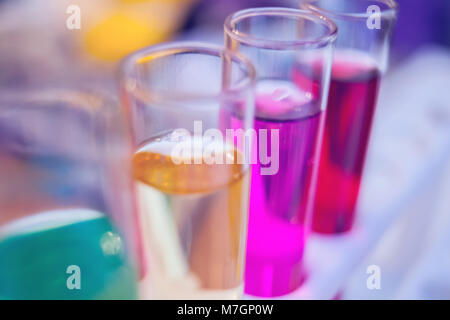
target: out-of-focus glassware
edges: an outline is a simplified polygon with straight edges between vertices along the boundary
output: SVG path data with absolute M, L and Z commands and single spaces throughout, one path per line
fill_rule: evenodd
M 48 90 L 4 91 L 0 93 L 0 299 L 133 299 L 137 297 L 135 258 L 137 243 L 131 238 L 125 238 L 124 234 L 135 235 L 136 229 L 134 203 L 129 175 L 131 160 L 131 137 L 118 104 L 96 93 L 48 89 Z
M 247 231 L 249 183 L 249 164 L 242 160 L 246 148 L 235 137 L 226 138 L 227 130 L 232 129 L 231 114 L 239 114 L 244 123 L 243 129 L 251 129 L 254 105 L 253 97 L 254 68 L 245 58 L 219 48 L 195 43 L 170 43 L 147 48 L 133 54 L 124 60 L 122 67 L 121 89 L 123 104 L 131 120 L 135 140 L 134 175 L 144 233 L 144 240 L 148 253 L 149 277 L 144 286 L 150 289 L 147 297 L 177 299 L 235 299 L 242 296 L 245 247 Z M 212 155 L 217 161 L 208 161 L 208 155 Z
M 377 100 L 380 78 L 387 68 L 390 40 L 397 12 L 397 6 L 394 0 L 309 0 L 302 3 L 302 7 L 333 19 L 339 29 L 334 55 L 324 137 L 321 153 L 318 184 L 314 209 L 313 230 L 322 233 L 341 233 L 351 230 L 355 217 L 355 213 L 369 137 Z M 302 74 L 316 80 L 317 74 Z M 322 63 L 317 60 L 313 62 L 318 66 Z
M 303 279 L 302 259 L 315 188 L 320 145 L 330 76 L 332 53 L 332 44 L 336 36 L 336 26 L 328 19 L 314 13 L 302 10 L 275 8 L 258 8 L 240 11 L 231 15 L 225 20 L 225 40 L 227 48 L 247 56 L 254 64 L 257 72 L 255 126 L 258 133 L 257 143 L 254 147 L 258 149 L 258 160 L 252 165 L 250 209 L 245 282 L 245 293 L 260 296 L 277 296 L 289 293 L 299 287 Z M 235 126 L 239 127 L 242 119 L 235 115 Z M 304 75 L 308 71 L 317 75 L 316 79 Z M 317 70 L 312 61 L 313 57 L 320 62 Z M 268 132 L 271 138 L 265 137 L 263 132 Z

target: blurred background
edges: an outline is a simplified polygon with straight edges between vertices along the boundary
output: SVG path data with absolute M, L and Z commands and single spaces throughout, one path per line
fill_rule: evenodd
M 342 299 L 383 299 L 408 298 L 429 299 L 433 298 L 450 299 L 450 20 L 450 0 L 398 0 L 400 11 L 392 43 L 390 69 L 383 80 L 364 179 L 363 194 L 359 205 L 361 213 L 360 223 L 367 234 L 363 245 L 356 247 L 349 241 L 332 251 L 344 253 L 334 259 L 310 250 L 313 261 L 328 268 L 317 268 L 317 281 L 310 284 L 308 297 L 323 298 L 339 292 Z M 105 89 L 115 95 L 117 64 L 120 59 L 134 50 L 160 42 L 176 40 L 195 40 L 223 44 L 223 21 L 227 15 L 242 8 L 272 6 L 299 7 L 299 1 L 265 0 L 0 0 L 0 85 L 2 89 L 25 87 L 72 86 Z M 368 265 L 378 265 L 381 269 L 382 285 L 380 290 L 369 290 L 366 285 Z M 321 243 L 316 250 L 327 250 L 327 244 Z

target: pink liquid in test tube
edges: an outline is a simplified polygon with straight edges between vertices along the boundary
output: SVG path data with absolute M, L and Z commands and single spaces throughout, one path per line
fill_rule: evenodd
M 380 78 L 380 73 L 374 61 L 361 53 L 345 51 L 336 51 L 334 60 L 330 86 L 325 129 L 321 154 L 313 224 L 313 230 L 322 233 L 338 233 L 350 231 L 353 224 L 364 164 L 376 103 Z
M 261 151 L 260 137 L 261 129 L 267 129 L 267 155 L 272 157 L 272 162 L 277 160 L 273 158 L 274 148 L 278 148 L 278 171 L 272 175 L 261 175 L 261 168 L 274 166 L 274 163 L 262 164 L 259 155 L 257 163 L 252 165 L 250 204 L 245 280 L 245 291 L 249 294 L 266 297 L 283 295 L 292 291 L 300 286 L 302 279 L 302 260 L 305 238 L 305 221 L 312 199 L 314 162 L 318 160 L 318 141 L 320 129 L 323 124 L 323 112 L 310 94 L 302 91 L 292 82 L 284 81 L 263 81 L 257 86 L 255 127 L 258 137 L 253 146 Z M 271 130 L 278 130 L 279 142 L 272 145 Z M 239 119 L 235 119 L 234 127 L 239 127 Z

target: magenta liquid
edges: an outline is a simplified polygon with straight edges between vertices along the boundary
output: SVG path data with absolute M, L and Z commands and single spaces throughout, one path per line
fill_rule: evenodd
M 365 56 L 348 54 L 341 54 L 337 51 L 333 64 L 327 109 L 325 129 L 322 146 L 313 222 L 313 230 L 322 233 L 339 233 L 349 231 L 353 224 L 363 168 L 376 101 L 379 84 L 380 74 L 375 64 Z
M 259 156 L 257 163 L 252 165 L 249 221 L 245 277 L 245 292 L 252 295 L 268 297 L 281 295 L 291 292 L 300 286 L 302 279 L 301 264 L 305 238 L 305 218 L 312 203 L 313 177 L 318 162 L 319 134 L 324 122 L 320 107 L 308 96 L 291 83 L 278 81 L 264 81 L 259 84 L 257 89 L 255 129 L 258 133 L 260 129 L 266 129 L 268 133 L 267 144 L 268 155 L 272 154 L 273 148 L 278 147 L 279 153 L 278 173 L 271 175 L 261 175 L 261 167 L 269 165 L 262 165 Z M 275 129 L 279 131 L 278 146 L 271 143 L 270 132 Z M 255 145 L 261 148 L 259 135 Z

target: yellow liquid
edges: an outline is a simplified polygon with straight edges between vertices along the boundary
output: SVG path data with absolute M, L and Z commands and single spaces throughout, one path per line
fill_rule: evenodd
M 243 267 L 245 252 L 249 188 L 248 172 L 242 164 L 194 164 L 193 158 L 190 164 L 175 164 L 166 148 L 160 148 L 164 142 L 157 140 L 147 144 L 135 154 L 133 163 L 140 209 L 148 251 L 150 298 L 186 299 L 237 299 L 242 295 Z M 238 152 L 232 147 L 224 150 L 224 156 L 233 156 L 237 159 Z

